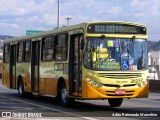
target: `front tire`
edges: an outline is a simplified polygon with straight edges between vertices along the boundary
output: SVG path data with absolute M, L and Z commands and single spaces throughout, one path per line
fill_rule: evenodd
M 74 104 L 75 100 L 72 98 L 68 98 L 67 94 L 68 96 L 68 94 L 65 83 L 64 82 L 61 86 L 60 98 L 61 102 L 62 105 L 65 106 L 69 107 L 70 106 Z
M 109 98 L 108 101 L 111 107 L 118 107 L 122 104 L 123 100 L 123 98 Z

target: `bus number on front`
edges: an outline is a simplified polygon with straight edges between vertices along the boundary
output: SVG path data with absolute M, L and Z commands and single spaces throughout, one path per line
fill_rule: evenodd
M 131 79 L 131 83 L 137 84 L 143 82 L 143 78 L 138 78 L 134 79 Z

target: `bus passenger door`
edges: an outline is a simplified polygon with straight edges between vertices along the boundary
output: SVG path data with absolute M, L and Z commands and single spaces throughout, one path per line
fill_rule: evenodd
M 10 48 L 11 46 L 10 59 L 10 88 L 11 88 L 15 89 L 16 87 L 16 45 L 11 45 Z
M 70 52 L 69 57 L 69 95 L 71 96 L 75 96 L 79 97 L 81 96 L 82 78 L 82 72 L 81 67 L 82 63 L 81 59 L 82 57 L 80 45 L 82 37 L 82 34 L 77 34 L 79 35 L 71 35 L 70 38 L 70 50 L 69 54 Z
M 40 52 L 40 42 L 38 41 L 32 41 L 32 52 L 31 67 L 31 88 L 33 92 L 39 92 L 39 66 Z

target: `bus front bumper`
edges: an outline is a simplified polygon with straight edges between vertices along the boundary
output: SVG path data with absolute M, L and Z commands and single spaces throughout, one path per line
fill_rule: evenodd
M 99 99 L 116 98 L 147 98 L 149 93 L 149 83 L 148 83 L 145 85 L 141 87 L 118 87 L 120 88 L 114 87 L 108 87 L 102 86 L 104 87 L 98 87 L 94 85 L 87 83 L 89 82 L 83 81 L 82 84 L 82 90 L 83 88 L 82 94 L 82 98 L 85 99 Z M 117 93 L 116 91 L 119 91 L 117 90 L 122 91 L 124 92 L 121 92 Z

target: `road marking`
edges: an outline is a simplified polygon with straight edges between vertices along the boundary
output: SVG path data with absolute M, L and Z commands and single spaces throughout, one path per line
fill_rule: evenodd
M 25 101 L 13 98 L 12 98 L 5 96 L 0 95 L 0 97 L 1 97 L 14 100 L 15 101 L 21 102 L 32 105 L 36 106 L 47 109 L 54 111 L 56 111 L 64 114 L 71 115 L 75 117 L 79 117 L 86 120 L 97 120 L 99 119 L 95 119 L 90 117 L 84 117 L 77 114 L 72 113 L 63 111 L 61 110 L 56 109 L 48 107 L 41 105 L 33 103 L 32 103 Z
M 87 120 L 99 120 L 94 118 L 89 117 L 81 117 Z
M 36 106 L 47 109 L 54 111 L 61 112 L 59 113 L 64 113 L 70 115 L 72 115 L 76 117 L 81 117 L 79 115 L 67 112 L 64 112 L 64 111 L 52 108 L 41 105 L 33 103 L 32 103 L 25 101 L 17 99 L 4 96 L 0 95 L 0 97 L 1 97 L 14 100 L 15 101 L 21 102 L 32 105 Z

